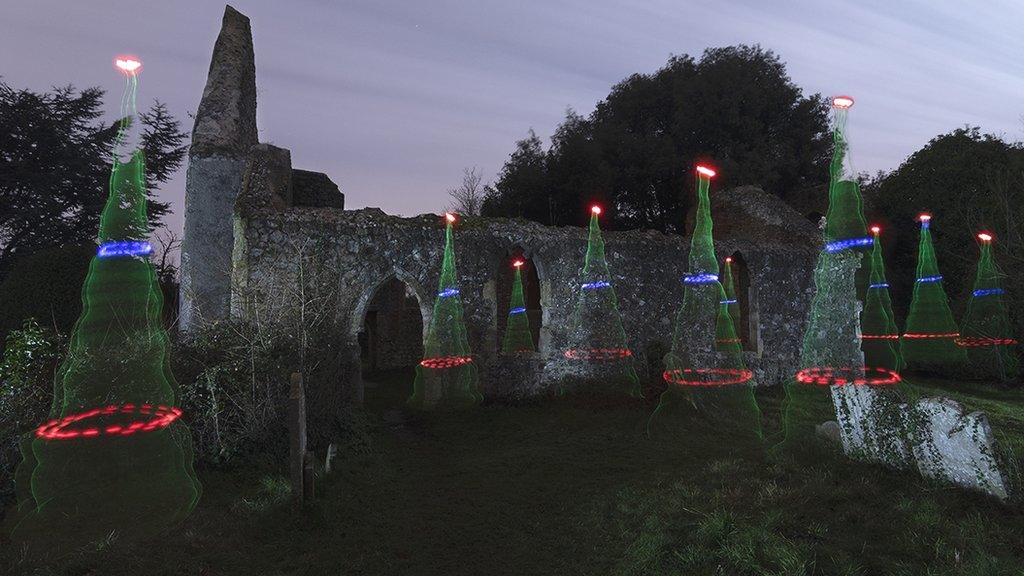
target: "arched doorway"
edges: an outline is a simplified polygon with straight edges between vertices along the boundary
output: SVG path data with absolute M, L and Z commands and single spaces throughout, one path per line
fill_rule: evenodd
M 740 317 L 736 322 L 738 335 L 744 351 L 760 351 L 760 340 L 759 317 L 756 299 L 756 287 L 752 287 L 748 266 L 741 252 L 737 251 L 732 254 L 731 259 L 736 296 L 739 305 Z
M 529 320 L 531 332 L 533 338 L 534 350 L 538 349 L 543 318 L 540 284 L 537 268 L 531 260 L 522 255 L 522 250 L 514 249 L 508 255 L 501 264 L 497 281 L 496 336 L 496 350 L 501 351 L 510 309 L 510 302 L 515 268 L 513 264 L 517 260 L 524 261 L 520 268 L 523 284 L 525 303 L 525 313 Z
M 405 399 L 410 394 L 414 368 L 423 357 L 423 321 L 420 303 L 415 291 L 407 284 L 393 277 L 379 285 L 365 307 L 362 324 L 358 336 L 364 393 L 372 404 L 375 396 L 384 396 L 383 404 L 392 404 Z

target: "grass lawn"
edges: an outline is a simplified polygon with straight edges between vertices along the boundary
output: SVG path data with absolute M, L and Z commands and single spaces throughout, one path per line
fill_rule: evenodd
M 36 574 L 155 575 L 159 574 L 508 575 L 894 574 L 963 575 L 1024 574 L 1024 506 L 925 481 L 916 475 L 836 458 L 770 464 L 755 447 L 728 446 L 714 430 L 666 445 L 646 440 L 642 426 L 656 403 L 658 390 L 649 389 L 645 401 L 583 406 L 575 402 L 551 399 L 519 406 L 490 405 L 461 413 L 425 416 L 396 412 L 411 385 L 409 374 L 391 374 L 366 391 L 370 444 L 351 446 L 340 453 L 339 470 L 320 479 L 318 501 L 300 514 L 288 507 L 285 475 L 272 469 L 199 470 L 206 490 L 197 510 L 183 526 L 157 541 L 134 543 L 116 540 L 34 570 Z M 1024 392 L 993 391 L 982 386 L 920 379 L 912 385 L 926 395 L 937 389 L 991 415 L 994 430 L 1018 456 L 1024 453 Z M 782 390 L 762 389 L 757 397 L 769 429 L 777 427 Z M 6 541 L 1 569 L 33 573 Z

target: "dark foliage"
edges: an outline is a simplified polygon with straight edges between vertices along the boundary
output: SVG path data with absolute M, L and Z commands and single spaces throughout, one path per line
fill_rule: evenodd
M 81 311 L 81 290 L 92 257 L 96 250 L 95 245 L 79 246 L 67 246 L 42 248 L 15 261 L 9 273 L 0 282 L 0 343 L 4 342 L 8 333 L 21 327 L 25 319 L 34 318 L 42 325 L 64 335 L 69 334 Z
M 15 259 L 45 247 L 84 245 L 95 240 L 99 216 L 107 196 L 112 154 L 118 124 L 108 125 L 101 121 L 103 92 L 100 88 L 89 88 L 78 92 L 70 86 L 43 93 L 15 89 L 0 80 L 0 278 L 12 266 Z M 155 201 L 152 196 L 158 184 L 167 180 L 181 164 L 186 150 L 186 135 L 162 103 L 156 101 L 150 111 L 138 114 L 143 127 L 140 140 L 146 158 L 150 224 L 157 224 L 169 211 L 168 204 Z
M 14 471 L 21 459 L 19 445 L 25 434 L 44 421 L 52 403 L 54 386 L 52 378 L 67 340 L 30 318 L 5 338 L 5 349 L 0 361 L 0 507 L 14 497 Z
M 933 139 L 924 147 L 909 157 L 898 169 L 869 185 L 866 192 L 876 220 L 883 223 L 885 241 L 889 252 L 888 263 L 897 316 L 904 316 L 912 292 L 917 254 L 918 224 L 915 217 L 923 211 L 934 215 L 933 237 L 937 256 L 954 313 L 960 318 L 972 287 L 978 255 L 975 235 L 983 230 L 993 233 L 995 258 L 1005 273 L 1011 314 L 1019 336 L 1024 336 L 1024 317 L 1020 312 L 1024 299 L 1024 220 L 1019 208 L 1024 202 L 1024 145 L 1005 141 L 997 136 L 982 134 L 978 128 L 961 128 Z
M 617 84 L 589 117 L 583 117 L 571 110 L 553 135 L 551 147 L 546 152 L 533 132 L 518 144 L 485 199 L 484 215 L 522 217 L 548 224 L 580 224 L 587 214 L 586 204 L 597 201 L 610 207 L 602 225 L 612 229 L 641 227 L 680 232 L 693 195 L 693 166 L 704 159 L 720 168 L 719 187 L 753 183 L 785 199 L 791 193 L 826 181 L 829 148 L 826 101 L 819 95 L 805 96 L 786 74 L 785 66 L 775 54 L 754 45 L 708 49 L 698 61 L 687 55 L 672 57 L 665 67 L 651 74 L 636 74 Z

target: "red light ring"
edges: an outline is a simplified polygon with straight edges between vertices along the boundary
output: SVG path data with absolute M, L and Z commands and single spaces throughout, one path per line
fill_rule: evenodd
M 49 440 L 62 440 L 80 437 L 115 436 L 127 436 L 137 433 L 154 431 L 167 427 L 182 415 L 182 411 L 176 407 L 130 404 L 114 405 L 90 410 L 51 421 L 37 428 L 35 436 Z M 113 423 L 105 426 L 94 426 L 83 428 L 71 427 L 77 423 L 97 419 L 103 419 L 115 415 L 139 415 L 152 417 L 146 420 L 140 419 L 124 424 Z
M 907 333 L 903 335 L 903 338 L 910 339 L 939 339 L 952 338 L 954 339 L 959 337 L 960 333 Z
M 878 335 L 874 334 L 862 334 L 862 339 L 867 340 L 897 340 L 901 337 L 897 334 L 882 334 Z
M 631 350 L 623 348 L 594 348 L 592 349 L 569 349 L 564 352 L 564 357 L 570 360 L 595 361 L 611 361 L 625 358 L 633 356 Z
M 663 378 L 667 383 L 685 386 L 706 386 L 711 387 L 733 385 L 747 382 L 753 378 L 753 372 L 745 369 L 711 368 L 685 368 L 668 370 L 663 373 Z
M 971 337 L 958 337 L 955 341 L 958 346 L 965 347 L 1007 346 L 1019 344 L 1017 340 L 1012 338 Z
M 420 362 L 420 366 L 429 369 L 448 369 L 467 364 L 472 362 L 472 356 L 448 356 L 446 357 L 438 357 L 425 359 Z
M 896 384 L 900 382 L 901 378 L 897 372 L 886 368 L 874 367 L 855 368 L 851 367 L 836 368 L 832 367 L 811 367 L 800 371 L 795 375 L 798 383 L 824 386 L 829 385 L 858 385 L 883 386 Z M 858 374 L 862 371 L 863 375 Z

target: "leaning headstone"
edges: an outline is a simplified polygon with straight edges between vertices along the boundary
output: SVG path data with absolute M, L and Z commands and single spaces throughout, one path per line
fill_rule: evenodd
M 907 444 L 905 404 L 900 403 L 894 390 L 862 385 L 847 386 L 832 386 L 831 390 L 844 451 L 847 455 L 884 463 L 897 468 L 905 468 L 911 460 L 911 453 Z
M 956 401 L 946 398 L 926 398 L 917 402 L 913 413 L 917 424 L 913 451 L 921 474 L 927 477 L 941 479 L 969 488 L 976 489 L 1004 499 L 1008 498 L 1008 489 L 1006 481 L 999 469 L 995 457 L 993 436 L 986 414 L 979 412 L 965 414 L 962 406 Z

